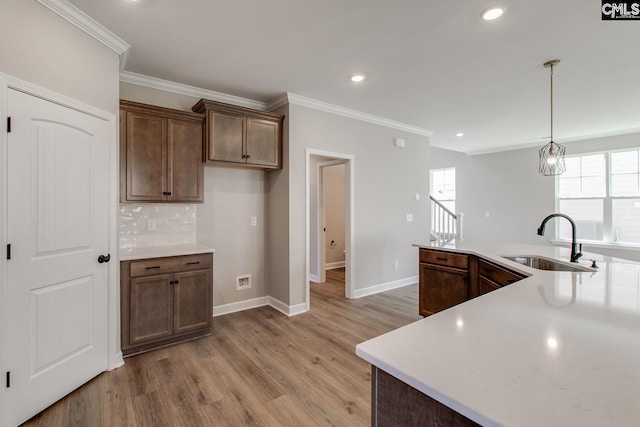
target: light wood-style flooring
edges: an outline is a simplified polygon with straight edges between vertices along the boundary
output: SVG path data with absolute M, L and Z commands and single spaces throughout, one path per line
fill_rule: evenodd
M 173 426 L 370 426 L 370 366 L 354 354 L 356 344 L 421 318 L 417 313 L 417 284 L 384 293 L 353 300 L 344 299 L 344 269 L 328 271 L 326 284 L 311 284 L 311 312 L 288 318 L 268 306 L 214 318 L 212 336 L 127 358 L 123 367 L 100 375 L 29 421 L 25 426 Z

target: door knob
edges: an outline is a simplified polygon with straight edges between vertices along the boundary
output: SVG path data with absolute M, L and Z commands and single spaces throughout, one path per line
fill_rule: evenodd
M 98 263 L 106 263 L 110 261 L 110 254 L 105 255 L 100 255 L 98 258 Z

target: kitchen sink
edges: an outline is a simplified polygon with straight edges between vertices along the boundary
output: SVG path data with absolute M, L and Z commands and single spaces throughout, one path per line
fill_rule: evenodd
M 585 272 L 593 272 L 597 271 L 596 269 L 575 263 L 565 262 L 546 257 L 527 255 L 517 255 L 515 256 L 503 256 L 501 257 L 535 269 L 551 271 Z

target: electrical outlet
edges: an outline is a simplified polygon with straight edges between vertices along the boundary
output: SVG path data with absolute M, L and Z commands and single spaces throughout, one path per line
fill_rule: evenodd
M 406 222 L 413 222 L 414 219 L 413 214 L 409 213 L 410 214 L 406 214 Z
M 156 221 L 153 219 L 148 219 L 147 222 L 147 230 L 150 231 L 155 231 L 156 229 Z
M 399 269 L 399 261 L 394 261 L 394 269 L 397 270 Z
M 250 219 L 250 224 L 252 227 L 256 227 L 257 225 L 257 218 L 256 216 L 252 216 Z
M 236 289 L 237 291 L 249 289 L 252 287 L 251 278 L 251 274 L 246 274 L 244 275 L 236 276 Z

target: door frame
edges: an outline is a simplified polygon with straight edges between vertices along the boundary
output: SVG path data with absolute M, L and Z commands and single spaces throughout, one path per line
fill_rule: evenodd
M 317 165 L 317 215 L 318 221 L 316 233 L 317 233 L 317 256 L 318 274 L 319 282 L 322 283 L 326 282 L 326 251 L 325 247 L 326 243 L 326 234 L 323 229 L 326 221 L 325 214 L 324 179 L 324 168 L 327 167 L 336 165 L 345 164 L 345 191 L 346 189 L 346 160 L 342 159 L 338 159 L 325 162 L 322 162 Z M 344 220 L 346 226 L 347 218 L 345 213 Z M 345 297 L 346 295 L 346 284 L 345 286 Z M 346 233 L 346 227 L 345 228 L 345 235 Z
M 117 235 L 118 207 L 118 175 L 119 165 L 117 132 L 119 116 L 52 91 L 0 72 L 0 223 L 0 247 L 4 249 L 8 243 L 8 184 L 7 179 L 8 157 L 8 136 L 7 132 L 8 94 L 10 88 L 45 100 L 92 116 L 107 122 L 109 127 L 109 198 L 108 251 L 113 256 L 108 268 L 108 294 L 107 369 L 112 370 L 124 364 L 120 347 L 120 331 L 119 314 L 120 310 L 119 281 L 119 247 Z M 6 254 L 3 249 L 0 258 L 0 349 L 6 349 L 6 308 L 8 292 L 7 285 L 8 276 Z M 2 384 L 0 388 L 0 413 L 4 415 L 0 419 L 0 425 L 5 425 L 6 403 L 7 388 Z M 7 370 L 5 350 L 0 350 L 0 370 L 3 380 Z
M 311 231 L 310 222 L 311 174 L 318 172 L 315 170 L 311 171 L 311 156 L 317 156 L 326 157 L 338 161 L 345 164 L 345 244 L 346 251 L 345 258 L 345 296 L 350 299 L 355 298 L 354 286 L 355 280 L 355 224 L 354 220 L 355 216 L 355 155 L 306 148 L 306 206 L 305 210 L 306 214 L 305 223 L 306 239 L 305 252 L 305 297 L 308 311 L 310 308 L 310 283 L 309 279 L 310 263 L 310 236 Z M 316 227 L 315 233 L 319 231 L 319 227 Z

